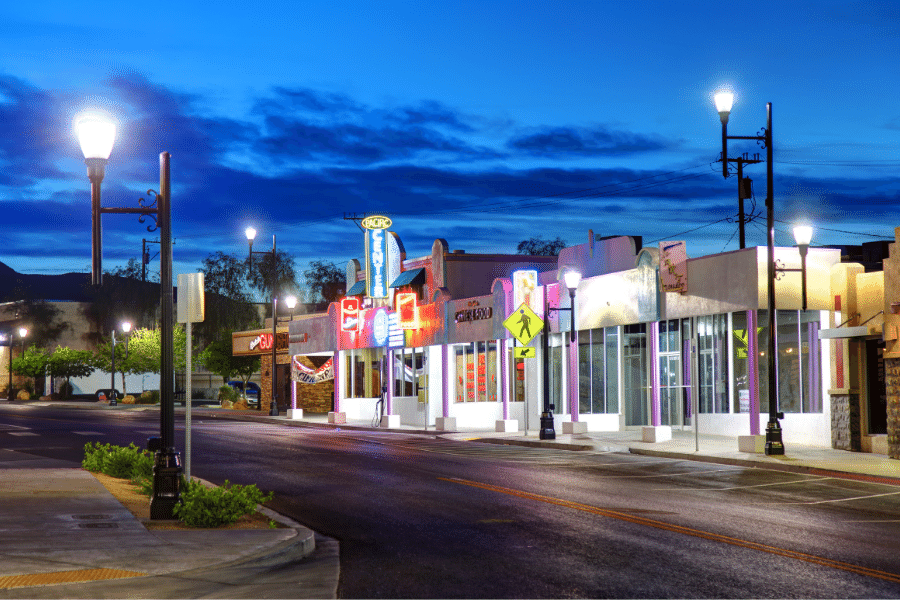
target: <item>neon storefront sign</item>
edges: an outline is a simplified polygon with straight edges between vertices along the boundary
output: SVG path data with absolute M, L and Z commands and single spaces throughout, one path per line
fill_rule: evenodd
M 353 297 L 349 297 L 341 299 L 341 330 L 346 331 L 359 331 L 360 327 L 360 303 L 359 298 Z
M 417 294 L 413 292 L 402 292 L 396 294 L 395 300 L 396 304 L 395 306 L 398 317 L 398 325 L 400 329 L 417 329 L 420 327 L 419 322 L 419 312 L 417 304 Z

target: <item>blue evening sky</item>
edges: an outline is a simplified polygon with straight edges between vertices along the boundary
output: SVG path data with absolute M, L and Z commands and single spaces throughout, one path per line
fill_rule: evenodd
M 244 227 L 253 224 L 259 232 L 255 249 L 269 248 L 273 232 L 301 271 L 315 258 L 344 263 L 362 255 L 363 235 L 346 213 L 389 214 L 410 258 L 427 254 L 437 236 L 468 252 L 514 253 L 517 242 L 535 235 L 583 244 L 589 228 L 600 235 L 641 235 L 646 245 L 684 238 L 690 257 L 737 249 L 737 182 L 720 176 L 721 127 L 711 96 L 722 85 L 737 93 L 728 133 L 754 136 L 765 124 L 765 103 L 773 102 L 777 244 L 791 246 L 790 224 L 802 218 L 816 226 L 813 245 L 889 240 L 900 223 L 900 4 L 893 1 L 741 2 L 644 1 L 498 2 L 232 0 L 80 3 L 37 0 L 3 5 L 0 12 L 0 196 L 3 219 L 0 261 L 25 274 L 90 271 L 89 183 L 71 123 L 78 111 L 98 106 L 115 115 L 121 126 L 102 187 L 104 206 L 135 206 L 147 188 L 158 188 L 158 153 L 172 153 L 175 273 L 197 271 L 203 258 L 216 251 L 245 256 Z M 157 239 L 134 216 L 103 216 L 105 269 L 140 257 L 141 239 Z M 764 245 L 765 164 L 745 168 L 754 181 L 756 219 L 748 225 L 748 245 Z M 730 153 L 765 152 L 752 142 L 731 142 Z

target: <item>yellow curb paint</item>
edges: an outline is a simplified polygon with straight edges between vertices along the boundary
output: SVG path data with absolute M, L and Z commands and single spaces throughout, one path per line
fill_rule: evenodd
M 145 573 L 122 570 L 101 568 L 99 569 L 87 569 L 5 576 L 0 577 L 0 589 L 8 589 L 37 586 L 119 579 L 147 576 Z

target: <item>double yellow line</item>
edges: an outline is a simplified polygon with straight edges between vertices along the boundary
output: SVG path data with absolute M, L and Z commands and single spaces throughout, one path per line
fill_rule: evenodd
M 576 502 L 478 482 L 455 478 L 441 478 L 440 480 L 496 492 L 525 499 L 551 504 L 636 524 L 655 528 L 768 553 L 784 557 L 880 579 L 900 584 L 900 575 L 790 550 L 741 539 L 646 518 L 622 512 L 600 508 Z

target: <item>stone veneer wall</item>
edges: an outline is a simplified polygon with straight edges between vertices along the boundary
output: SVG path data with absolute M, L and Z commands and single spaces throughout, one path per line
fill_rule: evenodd
M 319 413 L 327 413 L 333 410 L 333 404 L 334 380 L 313 384 L 295 384 L 297 387 L 297 408 L 303 409 L 304 412 Z M 306 356 L 300 356 L 299 361 L 305 366 L 309 368 L 317 368 Z
M 319 413 L 326 413 L 333 410 L 333 400 L 334 380 L 315 384 L 297 384 L 297 408 L 302 409 L 306 412 Z M 261 360 L 261 371 L 263 375 L 261 379 L 261 412 L 268 415 L 271 405 L 271 376 L 266 374 L 270 372 L 271 355 L 262 355 Z M 287 354 L 277 354 L 277 361 L 279 365 L 290 365 L 290 359 Z M 280 398 L 280 406 L 283 411 L 290 407 L 290 394 L 285 398 Z M 301 363 L 310 368 L 315 368 L 312 362 L 305 357 L 300 357 Z
M 885 359 L 885 379 L 887 399 L 887 430 L 888 452 L 889 458 L 900 459 L 900 359 Z
M 841 395 L 833 394 L 831 398 L 831 418 L 832 448 L 851 451 L 861 451 L 860 408 L 858 395 Z

